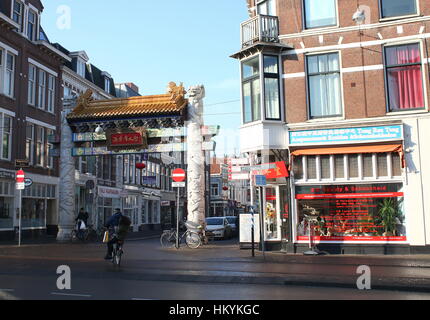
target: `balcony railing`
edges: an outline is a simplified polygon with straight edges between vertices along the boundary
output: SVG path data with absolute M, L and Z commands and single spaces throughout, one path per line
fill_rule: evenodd
M 261 15 L 257 15 L 257 16 L 241 24 L 241 36 L 242 48 L 252 45 L 258 42 L 275 43 L 279 43 L 279 22 L 278 17 L 274 16 Z

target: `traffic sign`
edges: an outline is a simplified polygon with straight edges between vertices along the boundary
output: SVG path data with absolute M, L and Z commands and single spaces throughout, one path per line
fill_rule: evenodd
M 267 185 L 267 181 L 266 176 L 262 175 L 256 175 L 255 178 L 255 182 L 256 186 L 265 186 Z
M 24 182 L 25 186 L 25 187 L 29 187 L 33 184 L 33 180 L 29 178 L 25 178 Z
M 184 188 L 185 186 L 185 182 L 172 182 L 172 187 L 175 188 Z
M 23 170 L 18 170 L 16 173 L 16 189 L 19 190 L 24 190 L 25 188 L 25 174 Z
M 178 169 L 173 170 L 172 174 L 172 178 L 174 182 L 183 182 L 185 180 L 186 176 L 186 174 L 184 170 L 180 168 L 176 168 Z

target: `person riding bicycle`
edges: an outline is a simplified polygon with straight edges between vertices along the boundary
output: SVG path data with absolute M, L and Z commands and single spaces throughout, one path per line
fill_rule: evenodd
M 117 208 L 114 215 L 110 217 L 105 226 L 107 229 L 112 228 L 114 229 L 114 234 L 111 240 L 107 242 L 107 253 L 105 257 L 106 261 L 112 259 L 113 245 L 116 243 L 123 243 L 129 230 L 129 226 L 132 224 L 129 218 L 121 213 L 121 209 Z

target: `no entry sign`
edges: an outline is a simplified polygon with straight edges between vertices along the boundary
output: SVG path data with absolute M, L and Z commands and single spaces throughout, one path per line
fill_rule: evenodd
M 25 174 L 23 170 L 20 170 L 16 172 L 16 186 L 17 190 L 24 190 L 25 188 Z
M 186 174 L 184 170 L 180 168 L 176 169 L 172 172 L 172 178 L 174 182 L 183 182 L 185 180 L 186 176 Z

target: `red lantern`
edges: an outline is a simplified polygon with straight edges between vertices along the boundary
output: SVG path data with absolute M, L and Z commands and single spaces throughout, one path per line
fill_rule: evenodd
M 224 190 L 222 191 L 227 191 L 230 189 L 226 186 L 225 185 L 222 189 Z
M 136 163 L 136 165 L 135 165 L 137 169 L 142 170 L 146 168 L 146 167 L 145 163 Z

